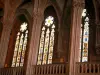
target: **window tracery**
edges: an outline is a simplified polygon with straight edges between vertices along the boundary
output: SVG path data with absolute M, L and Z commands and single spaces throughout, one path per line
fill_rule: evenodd
M 81 52 L 81 58 L 80 56 L 81 62 L 87 62 L 88 60 L 88 48 L 89 34 L 89 19 L 88 14 L 86 9 L 84 9 L 82 15 L 82 20 L 81 29 L 80 42 L 80 52 L 81 50 L 80 54 Z
M 25 22 L 21 24 L 19 32 L 17 34 L 17 38 L 16 39 L 14 51 L 12 63 L 12 67 L 16 67 L 23 66 L 24 62 L 25 53 L 27 44 L 28 32 L 28 24 Z
M 55 31 L 55 28 L 54 17 L 52 16 L 48 16 L 45 20 L 42 28 L 41 33 L 40 41 L 39 50 L 37 62 L 37 65 L 49 64 L 53 64 L 52 63 L 53 49 L 54 45 Z

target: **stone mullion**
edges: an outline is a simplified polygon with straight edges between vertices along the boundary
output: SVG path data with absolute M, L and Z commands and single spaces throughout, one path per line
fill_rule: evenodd
M 69 70 L 69 75 L 75 75 L 75 63 L 79 61 L 79 48 L 80 44 L 79 46 L 80 42 L 80 37 L 81 23 L 81 19 L 82 11 L 84 7 L 84 2 L 81 1 L 83 0 L 81 0 L 73 2 L 73 14 L 72 25 L 71 32 L 70 37 L 71 35 L 70 44 L 70 57 Z

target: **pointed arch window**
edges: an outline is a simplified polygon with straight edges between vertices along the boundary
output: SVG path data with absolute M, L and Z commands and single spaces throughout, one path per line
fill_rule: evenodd
M 40 39 L 39 48 L 37 61 L 37 65 L 50 64 L 52 64 L 53 51 L 54 47 L 53 49 L 54 45 L 55 31 L 55 24 L 54 17 L 53 16 L 50 16 L 46 17 L 41 30 L 41 34 Z
M 20 27 L 20 29 L 17 34 L 15 45 L 13 57 L 12 63 L 12 67 L 16 67 L 23 66 L 24 62 L 25 53 L 27 44 L 28 34 L 28 24 L 25 22 L 23 22 Z
M 80 57 L 81 60 L 79 61 L 83 62 L 87 62 L 88 60 L 88 48 L 89 34 L 89 19 L 88 14 L 86 9 L 83 9 L 82 18 L 81 30 L 80 43 L 80 49 L 81 53 L 80 51 L 81 55 L 81 59 Z

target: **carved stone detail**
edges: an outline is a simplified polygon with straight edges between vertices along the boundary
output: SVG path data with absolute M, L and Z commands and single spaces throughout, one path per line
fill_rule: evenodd
M 85 5 L 85 1 L 83 0 L 76 0 L 78 1 L 73 1 L 73 7 L 77 7 L 81 8 L 82 6 L 82 9 Z

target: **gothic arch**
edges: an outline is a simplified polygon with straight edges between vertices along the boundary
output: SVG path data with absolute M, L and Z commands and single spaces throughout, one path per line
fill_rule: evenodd
M 85 0 L 85 8 L 86 8 L 88 13 L 89 13 L 91 19 L 95 19 L 96 15 L 95 14 L 95 9 L 94 4 L 92 0 Z
M 16 11 L 16 17 L 17 17 L 21 15 L 24 15 L 26 18 L 30 26 L 29 27 L 30 30 L 32 28 L 32 19 L 33 21 L 31 14 L 25 9 L 20 9 Z M 16 19 L 15 17 L 15 22 L 16 20 Z M 31 32 L 32 31 L 30 31 L 30 32 Z
M 95 39 L 96 35 L 95 33 L 96 31 L 96 26 L 95 21 L 96 17 L 95 14 L 95 10 L 93 2 L 93 0 L 85 0 L 85 5 L 84 9 L 86 9 L 87 15 L 86 15 L 89 19 L 88 24 L 89 24 L 87 28 L 89 33 L 88 34 L 88 38 L 89 40 L 87 42 L 88 45 L 87 48 L 88 46 L 87 51 L 88 51 L 87 54 L 83 52 L 81 52 L 81 56 L 82 58 L 82 54 L 83 54 L 87 56 L 88 63 L 89 61 L 93 60 L 95 52 L 95 40 L 92 39 Z M 82 25 L 81 29 L 83 29 L 82 33 L 83 32 L 84 34 L 85 29 L 84 26 L 86 25 L 84 23 L 86 22 L 84 21 L 85 17 L 84 18 L 84 20 L 82 17 Z M 82 41 L 81 39 L 81 43 L 82 45 Z M 83 36 L 82 37 L 85 35 L 83 34 L 82 34 Z M 81 45 L 80 47 L 82 47 Z M 87 62 L 86 60 L 85 62 Z M 88 28 L 89 28 L 89 29 L 88 30 Z M 83 39 L 84 39 L 84 38 L 83 37 Z M 84 45 L 85 45 L 85 44 L 84 43 Z M 84 46 L 84 48 L 85 48 L 85 47 Z M 81 49 L 81 51 L 82 51 L 82 50 Z M 84 49 L 84 51 L 85 51 L 85 50 Z M 90 53 L 91 53 L 91 54 L 90 55 Z M 84 56 L 83 55 L 83 57 L 84 57 Z M 92 59 L 91 58 L 92 56 Z M 82 59 L 81 60 L 82 62 Z
M 16 12 L 16 16 L 14 20 L 13 25 L 11 32 L 9 41 L 8 50 L 5 62 L 5 67 L 11 67 L 12 59 L 15 45 L 16 38 L 19 28 L 23 22 L 26 22 L 28 25 L 28 34 L 29 32 L 28 36 L 31 36 L 32 20 L 31 15 L 25 10 L 20 10 Z M 25 61 L 23 62 L 25 62 L 24 66 L 26 66 L 27 62 L 28 52 L 30 40 L 31 37 L 28 37 L 28 41 L 25 55 Z
M 56 50 L 57 52 L 57 48 L 58 34 L 58 18 L 56 12 L 53 7 L 54 6 L 50 6 L 46 8 L 44 12 L 44 20 L 41 27 L 41 33 L 39 45 L 38 55 L 37 62 L 38 65 L 45 64 L 52 64 L 53 62 L 53 60 L 55 56 Z
M 61 18 L 62 14 L 60 9 L 57 3 L 57 2 L 48 1 L 48 2 L 44 8 L 44 11 L 47 7 L 52 6 L 56 12 L 58 19 L 58 27 L 59 25 L 58 29 L 60 26 L 61 22 Z

